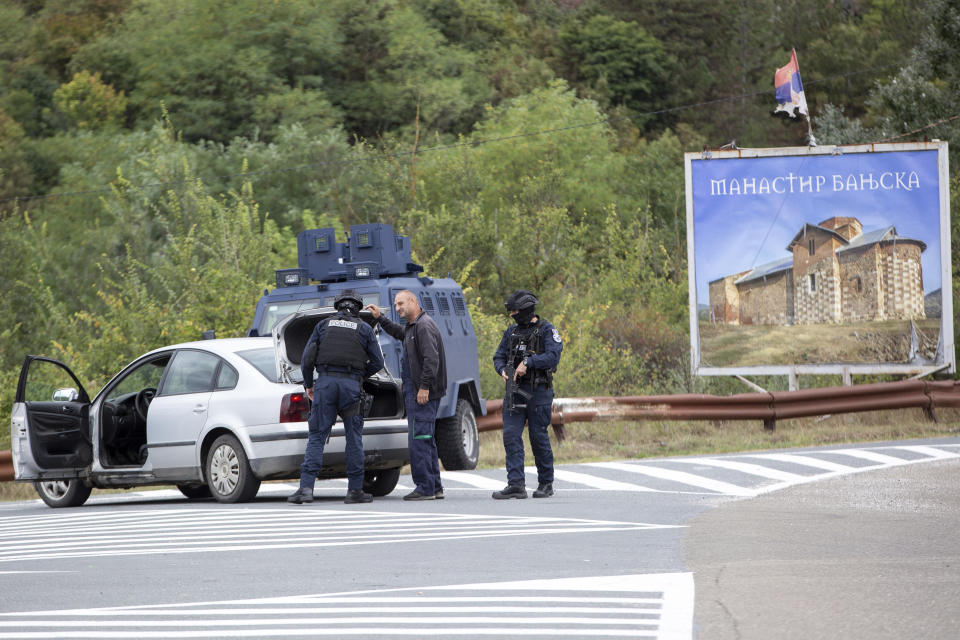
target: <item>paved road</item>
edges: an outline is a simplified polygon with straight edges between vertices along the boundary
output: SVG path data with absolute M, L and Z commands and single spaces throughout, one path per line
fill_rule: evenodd
M 172 490 L 95 497 L 80 509 L 52 510 L 37 502 L 0 504 L 0 638 L 161 637 L 503 637 L 780 638 L 785 620 L 804 637 L 906 637 L 883 633 L 912 623 L 918 637 L 956 637 L 939 633 L 956 621 L 956 605 L 932 592 L 957 595 L 956 551 L 950 546 L 958 505 L 941 497 L 960 468 L 960 439 L 562 466 L 557 471 L 557 495 L 548 500 L 492 501 L 489 492 L 502 486 L 503 471 L 443 473 L 447 500 L 406 504 L 399 498 L 410 488 L 408 476 L 391 496 L 368 505 L 342 505 L 343 482 L 320 483 L 313 505 L 292 506 L 283 501 L 291 486 L 268 483 L 248 506 L 188 501 Z M 936 602 L 936 611 L 917 607 L 896 626 L 882 627 L 886 612 L 908 613 L 888 605 L 899 596 L 903 603 Z M 836 613 L 834 633 L 803 633 L 828 616 Z M 879 508 L 893 500 L 904 513 Z M 871 535 L 869 548 L 858 543 L 865 531 Z M 833 549 L 817 566 L 815 553 Z M 778 608 L 794 614 L 765 616 Z M 843 545 L 827 544 L 833 534 Z

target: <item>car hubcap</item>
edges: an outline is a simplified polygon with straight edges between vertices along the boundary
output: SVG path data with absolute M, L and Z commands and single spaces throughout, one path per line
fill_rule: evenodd
M 45 494 L 51 498 L 56 499 L 61 499 L 66 493 L 69 487 L 68 483 L 64 481 L 53 481 L 49 482 L 44 482 L 40 484 Z
M 227 495 L 233 492 L 239 481 L 239 463 L 236 452 L 230 447 L 226 445 L 222 445 L 215 450 L 210 462 L 210 472 L 213 484 L 220 495 Z

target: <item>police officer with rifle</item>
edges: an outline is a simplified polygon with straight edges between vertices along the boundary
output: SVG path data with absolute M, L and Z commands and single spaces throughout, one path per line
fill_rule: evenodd
M 384 362 L 376 337 L 371 326 L 358 317 L 363 300 L 355 290 L 345 290 L 336 296 L 334 303 L 337 314 L 318 322 L 306 346 L 301 361 L 304 388 L 312 403 L 308 419 L 308 438 L 298 491 L 288 497 L 288 502 L 299 504 L 312 502 L 315 480 L 322 467 L 323 449 L 339 413 L 343 421 L 346 441 L 345 449 L 348 490 L 344 502 L 348 504 L 372 502 L 372 495 L 363 491 L 364 469 L 364 456 L 362 442 L 363 414 L 363 380 L 383 368 Z M 314 369 L 318 376 L 314 382 Z
M 506 456 L 507 487 L 492 494 L 494 499 L 526 498 L 524 463 L 523 429 L 525 423 L 529 425 L 529 437 L 537 468 L 538 488 L 533 493 L 533 498 L 544 498 L 553 495 L 553 455 L 548 430 L 551 420 L 553 396 L 553 375 L 559 363 L 562 350 L 562 341 L 559 333 L 551 324 L 534 313 L 537 298 L 528 290 L 516 290 L 504 303 L 516 323 L 507 329 L 493 358 L 495 369 L 505 380 L 507 387 L 503 408 L 503 439 Z

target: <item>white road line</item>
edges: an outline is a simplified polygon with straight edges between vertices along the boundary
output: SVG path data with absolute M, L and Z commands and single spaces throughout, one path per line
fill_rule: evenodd
M 903 445 L 905 446 L 889 447 L 893 449 L 901 449 L 914 452 L 920 454 L 933 458 L 940 459 L 948 459 L 960 457 L 958 454 L 930 446 L 918 445 Z
M 301 629 L 230 629 L 229 637 L 259 638 L 299 636 L 311 637 L 324 636 L 340 637 L 351 636 L 370 637 L 386 635 L 393 636 L 397 635 L 420 637 L 437 635 L 438 629 L 424 628 L 354 627 L 332 629 L 311 626 Z M 638 635 L 636 629 L 615 630 L 595 629 L 539 628 L 535 630 L 519 627 L 496 627 L 461 629 L 451 627 L 442 629 L 443 636 L 472 636 L 529 637 L 542 636 L 605 637 L 654 638 L 667 637 L 655 635 Z M 98 631 L 87 631 L 23 632 L 0 632 L 0 639 L 51 639 L 56 640 L 82 638 L 160 638 L 223 638 L 222 630 L 178 631 L 169 630 L 159 631 L 136 630 L 132 631 Z
M 441 474 L 441 480 L 449 480 L 469 485 L 475 488 L 497 490 L 501 489 L 505 486 L 505 481 L 495 480 L 482 475 L 470 473 L 444 471 Z
M 646 465 L 612 462 L 604 462 L 602 463 L 591 463 L 586 466 L 612 469 L 645 475 L 678 483 L 699 487 L 724 494 L 742 496 L 756 496 L 756 490 L 713 479 L 685 472 Z
M 642 492 L 652 492 L 654 489 L 639 485 L 627 483 L 567 470 L 555 469 L 554 474 L 555 478 L 568 482 L 585 485 L 594 488 L 608 490 Z M 536 477 L 537 471 L 535 467 L 527 467 L 525 472 Z
M 905 464 L 909 463 L 909 460 L 871 451 L 856 449 L 838 449 L 825 452 L 831 454 L 844 455 L 877 463 L 881 465 L 893 466 Z
M 692 636 L 694 595 L 692 573 L 547 579 L 407 588 L 238 600 L 71 610 L 2 613 L 0 638 L 186 638 L 317 636 L 340 637 L 422 636 L 577 637 L 625 637 L 664 640 L 689 640 Z M 511 592 L 508 603 L 504 605 L 504 592 Z M 307 606 L 276 606 L 293 603 Z
M 710 458 L 672 458 L 669 462 L 679 462 L 693 464 L 698 464 L 737 471 L 744 473 L 783 481 L 792 482 L 803 480 L 806 476 L 763 466 L 751 463 L 732 461 L 733 460 Z
M 796 454 L 782 454 L 768 453 L 766 454 L 745 454 L 737 457 L 747 457 L 785 462 L 836 472 L 849 472 L 855 469 L 854 467 L 839 464 L 808 456 Z

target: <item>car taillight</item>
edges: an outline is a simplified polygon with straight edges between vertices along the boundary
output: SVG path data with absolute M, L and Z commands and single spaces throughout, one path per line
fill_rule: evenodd
M 297 392 L 284 395 L 281 403 L 279 423 L 292 422 L 302 422 L 307 421 L 310 409 L 310 401 L 304 393 Z

